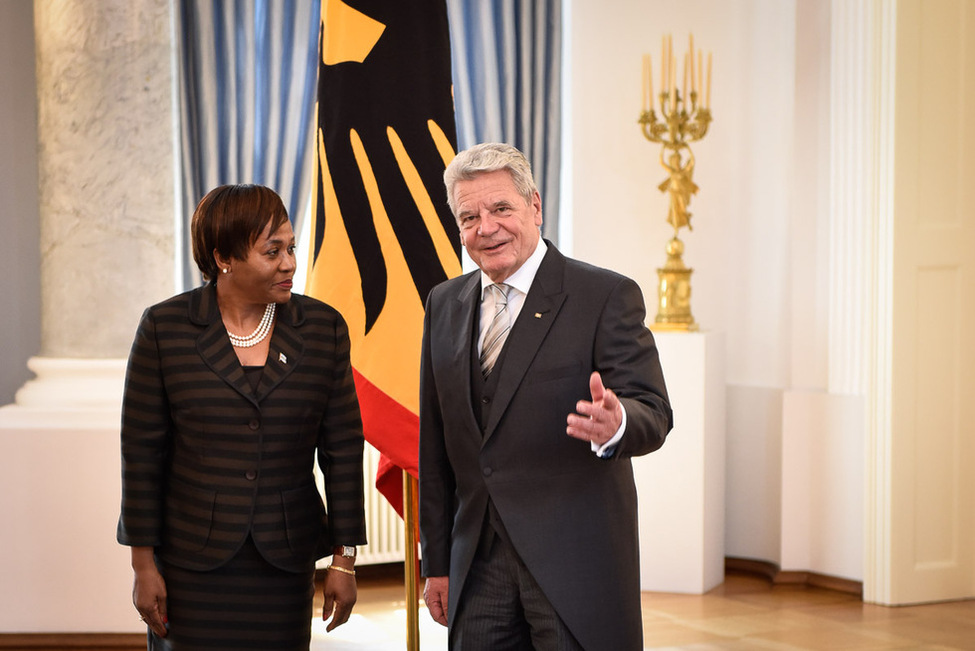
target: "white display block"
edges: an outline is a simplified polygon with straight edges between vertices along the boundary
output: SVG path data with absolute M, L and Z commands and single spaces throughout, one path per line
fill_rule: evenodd
M 118 544 L 115 538 L 121 491 L 119 432 L 121 395 L 125 360 L 74 360 L 34 358 L 28 364 L 39 376 L 25 385 L 17 395 L 18 403 L 0 408 L 0 521 L 5 523 L 0 529 L 0 633 L 135 633 L 146 631 L 131 601 L 132 577 L 129 549 Z
M 674 427 L 661 449 L 649 455 L 632 459 L 638 494 L 641 567 L 641 587 L 643 591 L 701 594 L 722 583 L 724 578 L 725 416 L 725 350 L 723 333 L 697 332 L 690 333 L 654 332 L 674 415 Z

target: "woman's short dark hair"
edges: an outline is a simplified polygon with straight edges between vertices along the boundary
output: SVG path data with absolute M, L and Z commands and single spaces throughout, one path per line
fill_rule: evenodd
M 195 209 L 191 223 L 191 235 L 194 260 L 205 278 L 213 281 L 220 272 L 213 254 L 216 250 L 221 256 L 241 260 L 246 259 L 250 248 L 270 222 L 272 233 L 289 218 L 281 199 L 274 191 L 264 186 L 247 184 L 222 185 L 212 190 L 203 197 Z

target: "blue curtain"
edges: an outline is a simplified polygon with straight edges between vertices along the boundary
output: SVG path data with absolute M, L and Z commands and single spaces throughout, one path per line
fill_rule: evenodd
M 561 100 L 562 0 L 447 0 L 451 35 L 454 91 L 458 146 L 463 149 L 479 142 L 492 141 L 506 142 L 519 148 L 530 161 L 542 197 L 544 235 L 557 242 L 561 154 Z
M 190 251 L 188 224 L 197 202 L 210 188 L 227 183 L 259 183 L 275 189 L 282 197 L 298 233 L 307 203 L 312 171 L 317 73 L 317 46 L 320 22 L 321 0 L 178 0 L 177 30 L 180 41 L 180 117 L 184 227 L 184 284 L 188 289 L 201 281 Z M 561 155 L 561 42 L 562 0 L 447 0 L 451 34 L 454 93 L 458 143 L 460 149 L 484 141 L 505 141 L 523 150 L 531 163 L 543 200 L 545 236 L 557 241 Z
M 185 229 L 184 284 L 188 289 L 201 281 L 189 247 L 189 221 L 200 198 L 213 187 L 229 183 L 253 183 L 265 185 L 280 193 L 298 232 L 308 199 L 312 170 L 314 114 L 317 83 L 317 48 L 320 20 L 320 0 L 179 0 L 177 32 L 180 40 L 180 124 L 182 153 L 182 203 Z

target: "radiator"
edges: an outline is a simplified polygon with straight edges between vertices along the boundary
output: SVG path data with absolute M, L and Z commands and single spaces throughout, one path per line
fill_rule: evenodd
M 379 452 L 367 442 L 365 448 L 363 459 L 364 495 L 367 540 L 369 544 L 358 547 L 357 565 L 403 562 L 405 558 L 405 527 L 403 521 L 374 485 L 380 456 Z M 319 561 L 319 568 L 327 565 L 329 558 Z M 316 467 L 316 473 L 321 489 L 322 479 Z

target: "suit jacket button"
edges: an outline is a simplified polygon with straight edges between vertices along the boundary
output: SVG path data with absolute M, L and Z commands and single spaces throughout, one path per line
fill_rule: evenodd
M 490 402 L 491 398 L 486 396 L 481 398 L 481 402 L 484 404 L 488 404 Z
M 490 476 L 493 472 L 492 468 L 490 467 L 485 467 L 482 471 L 485 477 L 486 476 Z
M 249 422 L 249 427 L 251 430 L 255 430 L 259 429 L 260 425 L 260 421 L 258 419 L 254 419 Z
M 248 470 L 245 474 L 246 479 L 250 481 L 251 481 L 255 480 L 257 475 L 256 471 L 252 470 Z

